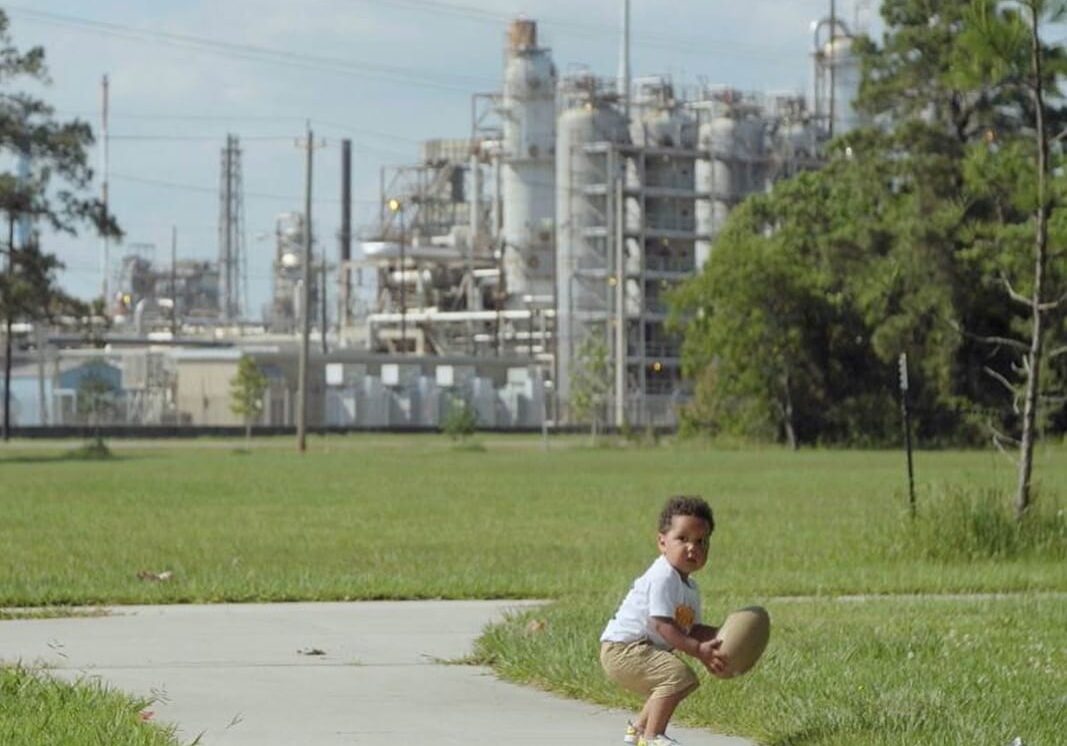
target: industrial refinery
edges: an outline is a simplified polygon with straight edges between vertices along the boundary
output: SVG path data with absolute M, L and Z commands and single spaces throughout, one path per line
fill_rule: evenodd
M 134 424 L 238 425 L 228 406 L 228 383 L 242 354 L 254 357 L 269 380 L 261 426 L 292 426 L 299 396 L 297 362 L 302 332 L 310 336 L 307 394 L 309 425 L 346 428 L 435 427 L 453 406 L 468 404 L 483 427 L 581 426 L 592 415 L 609 426 L 672 427 L 688 394 L 680 373 L 680 340 L 666 329 L 668 293 L 702 269 L 733 206 L 799 171 L 818 168 L 826 142 L 862 124 L 854 108 L 860 78 L 851 29 L 837 17 L 812 24 L 811 91 L 753 92 L 718 84 L 679 85 L 666 75 L 630 75 L 628 10 L 624 14 L 618 76 L 608 80 L 581 70 L 562 74 L 534 19 L 516 18 L 506 30 L 500 90 L 470 93 L 471 129 L 461 137 L 428 136 L 409 164 L 381 169 L 377 224 L 355 236 L 346 211 L 337 250 L 307 259 L 308 217 L 298 209 L 279 214 L 274 227 L 271 298 L 259 321 L 249 307 L 242 207 L 241 146 L 236 136 L 228 137 L 220 159 L 218 262 L 175 261 L 131 251 L 110 283 L 106 346 L 88 351 L 60 333 L 47 343 L 28 325 L 22 329 L 24 352 L 15 356 L 13 409 L 17 426 L 74 424 L 84 407 L 77 402 L 79 386 L 87 376 L 109 381 L 120 404 L 107 410 L 110 421 Z M 593 415 L 574 407 L 576 381 L 595 369 L 602 374 L 604 395 Z M 346 142 L 342 210 L 350 200 L 351 160 Z

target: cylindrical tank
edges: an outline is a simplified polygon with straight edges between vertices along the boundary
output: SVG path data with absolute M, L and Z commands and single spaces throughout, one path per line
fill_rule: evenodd
M 862 125 L 862 120 L 855 107 L 858 97 L 862 74 L 860 60 L 853 47 L 853 37 L 845 35 L 836 35 L 823 47 L 823 55 L 827 65 L 833 72 L 833 133 L 835 137 L 856 129 Z M 830 85 L 830 76 L 826 76 L 826 85 Z
M 556 162 L 557 333 L 558 337 L 559 395 L 564 402 L 569 400 L 569 381 L 575 353 L 591 327 L 602 330 L 612 304 L 607 276 L 612 267 L 614 247 L 608 245 L 615 232 L 607 206 L 613 195 L 615 178 L 625 178 L 625 161 L 621 158 L 612 158 L 605 152 L 587 152 L 585 146 L 594 143 L 626 144 L 630 140 L 625 117 L 610 100 L 600 95 L 592 78 L 565 80 L 561 87 L 564 108 L 559 117 Z M 607 171 L 605 158 L 611 160 L 615 173 Z
M 765 189 L 767 145 L 766 141 L 767 123 L 752 107 L 740 104 L 713 107 L 709 118 L 700 125 L 698 131 L 698 147 L 703 153 L 696 166 L 697 191 L 710 194 L 710 199 L 697 201 L 697 233 L 710 236 L 710 240 L 698 241 L 696 248 L 696 261 L 698 268 L 706 262 L 715 239 L 721 230 L 732 207 L 745 196 Z
M 737 156 L 736 120 L 726 111 L 716 111 L 710 119 L 699 126 L 698 147 L 704 154 L 696 163 L 697 191 L 709 194 L 709 199 L 698 201 L 696 210 L 697 232 L 711 238 L 697 241 L 695 263 L 701 268 L 710 255 L 711 246 L 727 216 L 731 200 L 735 192 L 732 162 Z
M 504 138 L 500 178 L 503 198 L 502 236 L 504 248 L 503 262 L 510 307 L 522 307 L 522 295 L 548 295 L 552 293 L 554 279 L 555 155 L 556 126 L 555 107 L 556 70 L 548 50 L 537 46 L 537 27 L 534 21 L 518 20 L 510 28 L 503 97 Z

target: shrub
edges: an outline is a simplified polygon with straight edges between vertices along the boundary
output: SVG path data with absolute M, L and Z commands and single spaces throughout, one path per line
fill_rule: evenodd
M 477 426 L 477 415 L 474 409 L 466 402 L 459 400 L 453 400 L 447 414 L 441 423 L 442 431 L 455 441 L 462 441 L 475 433 Z

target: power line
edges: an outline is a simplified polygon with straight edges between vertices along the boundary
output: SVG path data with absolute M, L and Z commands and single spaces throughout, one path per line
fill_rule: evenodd
M 245 120 L 252 121 L 289 121 L 305 123 L 309 120 L 305 117 L 293 117 L 261 115 L 235 116 L 198 114 L 126 114 L 110 112 L 109 119 L 127 119 L 157 121 L 202 121 L 225 122 Z M 352 126 L 348 124 L 319 119 L 310 119 L 312 123 L 359 136 L 391 140 L 408 144 L 421 144 L 424 139 L 410 137 Z M 108 139 L 119 139 L 134 140 L 140 139 L 205 140 L 222 140 L 226 135 L 171 135 L 150 133 L 152 134 L 111 134 Z M 242 140 L 293 140 L 300 139 L 292 135 L 241 135 Z M 99 116 L 99 112 L 65 110 L 55 112 L 64 116 L 87 117 Z M 367 150 L 375 150 L 366 146 L 355 146 Z M 373 151 L 387 153 L 399 153 L 399 151 Z
M 183 48 L 190 48 L 234 58 L 330 72 L 367 78 L 378 79 L 420 87 L 467 92 L 472 85 L 482 86 L 490 79 L 467 75 L 453 74 L 314 55 L 267 47 L 217 40 L 186 34 L 178 34 L 83 18 L 38 11 L 23 7 L 9 5 L 4 8 L 11 15 L 43 23 L 69 27 L 141 42 L 162 43 Z
M 124 181 L 162 188 L 218 195 L 218 187 L 209 187 L 138 176 L 116 172 L 109 174 L 117 180 Z M 246 191 L 244 196 L 265 200 L 284 201 L 289 203 L 300 202 L 303 198 L 297 195 L 284 195 Z M 341 199 L 319 198 L 314 201 L 321 204 L 340 204 Z M 353 202 L 371 205 L 377 205 L 379 200 L 365 200 L 353 199 Z
M 194 141 L 219 142 L 225 138 L 221 136 L 209 135 L 200 136 L 196 135 L 153 134 L 108 134 L 108 140 L 135 141 Z M 240 140 L 265 141 L 280 141 L 291 142 L 294 138 L 290 136 L 250 136 L 242 135 Z
M 633 44 L 637 46 L 702 53 L 706 54 L 720 48 L 732 49 L 743 54 L 794 59 L 795 55 L 782 53 L 769 45 L 748 44 L 740 42 L 733 38 L 681 38 L 668 35 L 645 32 L 634 34 L 631 38 Z M 362 2 L 393 7 L 402 6 L 438 14 L 455 16 L 496 25 L 513 21 L 516 15 L 456 3 L 442 2 L 438 0 L 361 0 Z M 558 33 L 584 38 L 613 39 L 617 31 L 615 23 L 596 23 L 549 17 L 539 15 L 536 19 L 539 24 L 553 29 Z

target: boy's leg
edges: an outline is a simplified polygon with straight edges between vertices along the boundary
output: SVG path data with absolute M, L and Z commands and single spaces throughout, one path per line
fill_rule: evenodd
M 644 731 L 646 740 L 650 740 L 656 736 L 665 733 L 668 724 L 677 706 L 687 697 L 690 691 L 679 694 L 650 698 L 646 703 L 642 713 L 645 718 L 645 726 Z
M 627 688 L 647 696 L 646 702 L 633 725 L 649 739 L 663 733 L 677 705 L 699 686 L 699 681 L 691 669 L 673 653 L 657 649 L 646 643 L 635 643 L 630 645 L 612 644 L 602 645 L 601 662 L 610 677 Z

